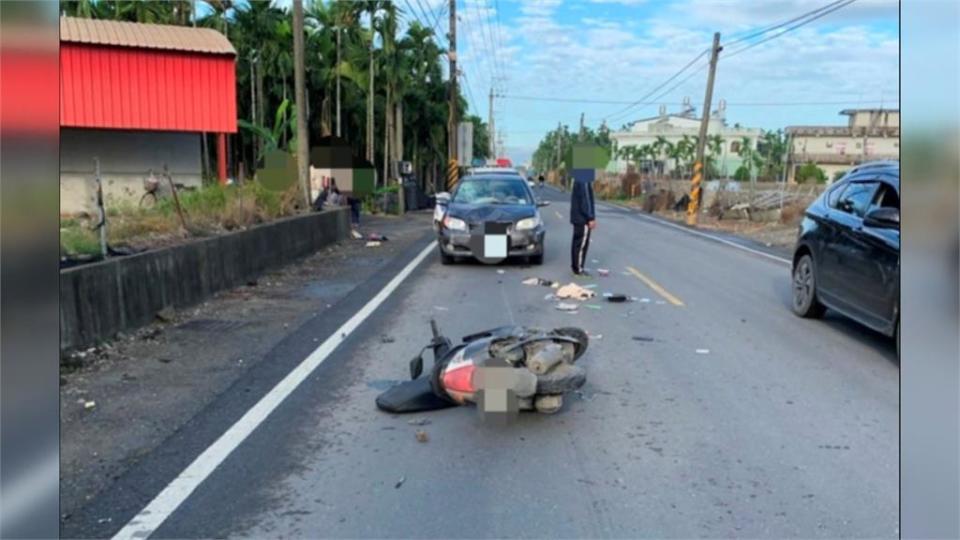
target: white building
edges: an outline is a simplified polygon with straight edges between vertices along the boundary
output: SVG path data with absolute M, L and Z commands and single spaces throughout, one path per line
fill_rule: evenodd
M 685 136 L 693 139 L 699 135 L 701 119 L 695 116 L 689 98 L 685 98 L 681 111 L 677 113 L 667 113 L 666 106 L 660 106 L 659 116 L 637 120 L 628 124 L 628 130 L 611 132 L 611 138 L 615 143 L 617 149 L 633 146 L 653 145 L 661 136 L 675 146 Z M 725 116 L 727 103 L 720 99 L 717 110 L 712 112 L 708 128 L 708 136 L 719 135 L 723 138 L 722 151 L 715 162 L 722 176 L 732 176 L 742 162 L 738 153 L 743 137 L 749 138 L 752 148 L 756 151 L 758 140 L 762 134 L 762 129 L 742 127 L 738 124 L 728 126 Z M 668 174 L 677 168 L 677 163 L 665 155 L 656 159 L 662 165 L 664 174 Z M 627 171 L 627 162 L 616 156 L 607 171 L 621 173 Z

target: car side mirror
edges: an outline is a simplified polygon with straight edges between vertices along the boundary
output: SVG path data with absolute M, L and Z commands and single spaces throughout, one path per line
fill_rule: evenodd
M 539 200 L 541 201 L 537 201 L 536 206 L 539 207 L 545 207 L 550 205 L 550 201 L 549 201 Z
M 864 218 L 863 222 L 864 226 L 876 228 L 900 229 L 900 214 L 899 209 L 891 207 L 880 207 L 869 211 Z
M 435 195 L 435 199 L 438 205 L 439 204 L 445 205 L 449 203 L 451 196 L 449 192 L 440 192 Z

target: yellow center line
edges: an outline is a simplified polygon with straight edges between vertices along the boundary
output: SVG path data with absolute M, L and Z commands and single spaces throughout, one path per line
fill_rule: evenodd
M 673 305 L 683 307 L 684 303 L 661 286 L 632 267 L 627 266 L 627 270 L 638 278 Z

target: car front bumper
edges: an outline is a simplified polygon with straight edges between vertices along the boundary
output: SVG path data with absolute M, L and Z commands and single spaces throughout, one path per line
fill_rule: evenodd
M 543 254 L 545 231 L 544 227 L 539 227 L 524 231 L 517 231 L 512 229 L 508 231 L 508 239 L 507 252 L 508 256 L 535 256 Z M 478 234 L 439 228 L 438 241 L 442 253 L 453 256 L 479 256 L 473 252 L 473 247 L 477 242 L 474 238 Z

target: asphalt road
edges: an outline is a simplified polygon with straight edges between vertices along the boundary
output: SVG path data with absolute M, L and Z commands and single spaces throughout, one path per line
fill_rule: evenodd
M 898 533 L 898 366 L 891 341 L 832 314 L 822 321 L 801 320 L 790 313 L 788 264 L 685 232 L 632 212 L 602 205 L 587 267 L 610 269 L 610 276 L 579 281 L 600 291 L 623 292 L 641 299 L 624 305 L 593 301 L 573 315 L 555 310 L 545 288 L 520 284 L 529 275 L 571 282 L 566 195 L 550 191 L 552 205 L 541 210 L 548 227 L 546 262 L 541 266 L 463 264 L 443 267 L 434 251 L 328 358 L 243 440 L 154 532 L 152 537 L 430 537 L 896 537 Z M 453 338 L 508 322 L 546 327 L 579 325 L 595 336 L 582 362 L 588 371 L 587 385 L 555 415 L 523 414 L 515 424 L 499 428 L 481 424 L 472 408 L 458 408 L 417 415 L 431 422 L 422 428 L 375 409 L 375 395 L 407 373 L 407 361 L 428 341 L 431 316 Z M 169 447 L 117 482 L 117 488 L 91 509 L 78 535 L 115 534 L 207 446 L 387 282 L 385 274 L 345 300 L 329 321 L 306 324 L 275 350 L 269 366 L 220 399 L 172 440 Z M 417 442 L 414 430 L 425 429 L 429 442 Z M 405 264 L 426 246 L 427 239 L 401 263 Z

